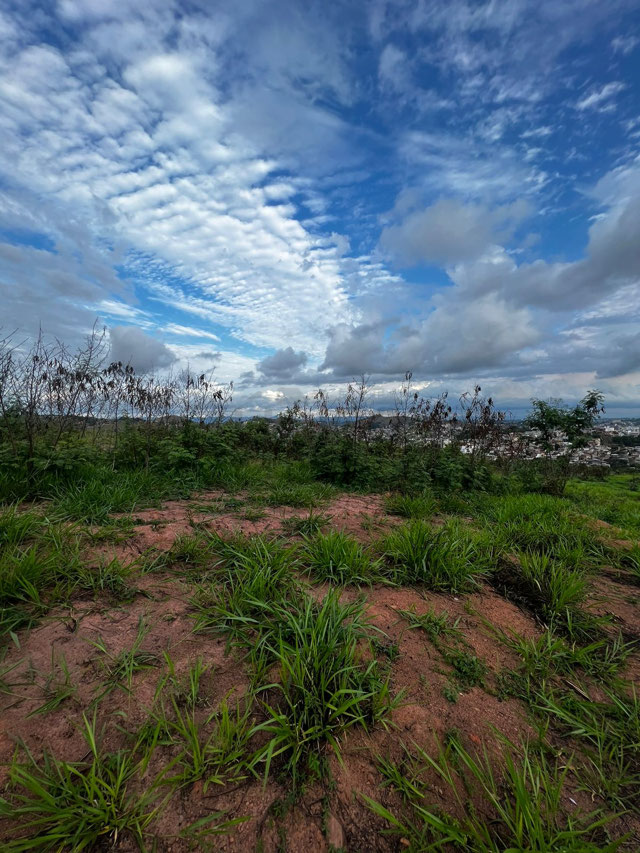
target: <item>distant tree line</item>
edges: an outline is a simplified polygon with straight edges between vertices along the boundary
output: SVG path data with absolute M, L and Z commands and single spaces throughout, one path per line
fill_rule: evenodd
M 161 375 L 137 374 L 131 365 L 109 361 L 109 343 L 104 331 L 94 330 L 82 345 L 72 350 L 59 341 L 49 341 L 41 334 L 28 346 L 11 334 L 0 341 L 0 498 L 43 497 L 62 483 L 80 482 L 97 470 L 126 471 L 141 469 L 157 476 L 178 478 L 193 489 L 211 485 L 247 458 L 284 458 L 302 461 L 317 479 L 352 488 L 416 490 L 435 488 L 458 490 L 507 488 L 509 478 L 524 479 L 538 489 L 561 492 L 568 475 L 568 462 L 545 459 L 523 472 L 526 439 L 505 429 L 506 416 L 478 386 L 452 402 L 446 392 L 434 398 L 423 397 L 415 387 L 412 372 L 406 372 L 395 395 L 392 415 L 382 422 L 371 406 L 372 386 L 365 375 L 349 383 L 340 398 L 333 401 L 324 389 L 287 407 L 276 419 L 256 418 L 243 422 L 232 419 L 233 383 L 219 384 L 212 373 L 194 374 L 190 369 Z M 602 395 L 593 390 L 574 408 L 566 408 L 558 401 L 535 400 L 525 425 L 540 432 L 542 446 L 550 450 L 555 431 L 562 431 L 573 446 L 579 446 L 603 409 Z

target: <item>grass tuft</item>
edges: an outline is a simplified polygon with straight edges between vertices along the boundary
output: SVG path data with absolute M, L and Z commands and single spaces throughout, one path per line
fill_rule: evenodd
M 412 585 L 419 584 L 433 590 L 460 593 L 474 589 L 487 569 L 471 538 L 464 535 L 458 525 L 449 525 L 437 530 L 420 520 L 414 520 L 394 530 L 386 537 L 381 546 L 387 562 L 391 568 L 391 577 L 398 585 Z
M 331 582 L 337 584 L 369 584 L 375 581 L 384 579 L 382 573 L 382 559 L 373 557 L 358 541 L 341 532 L 333 530 L 325 534 L 317 534 L 313 536 L 306 536 L 300 553 L 302 563 L 315 580 Z
M 10 769 L 10 779 L 13 790 L 8 799 L 0 799 L 0 813 L 5 819 L 16 822 L 16 836 L 4 843 L 3 849 L 7 852 L 96 849 L 103 844 L 115 845 L 120 839 L 127 838 L 143 850 L 145 831 L 158 810 L 152 785 L 142 794 L 133 793 L 130 788 L 138 767 L 132 750 L 106 754 L 101 750 L 96 730 L 96 716 L 90 721 L 83 714 L 83 732 L 89 751 L 88 760 L 78 763 L 72 763 L 54 758 L 46 753 L 40 762 L 23 746 L 26 761 L 20 762 L 16 757 Z

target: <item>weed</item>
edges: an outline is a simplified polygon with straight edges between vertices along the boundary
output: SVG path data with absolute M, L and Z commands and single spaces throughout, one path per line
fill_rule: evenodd
M 403 494 L 397 494 L 388 497 L 385 501 L 385 509 L 389 514 L 403 517 L 409 519 L 425 519 L 433 515 L 436 509 L 436 501 L 434 497 L 428 494 L 424 494 L 415 496 Z
M 293 516 L 284 520 L 282 525 L 284 529 L 291 533 L 308 537 L 313 536 L 321 531 L 332 520 L 329 515 L 311 510 L 307 516 L 301 517 Z
M 637 544 L 619 556 L 620 565 L 629 570 L 636 583 L 640 584 L 640 548 Z
M 0 511 L 0 549 L 21 545 L 26 540 L 34 535 L 47 522 L 41 516 L 33 512 L 21 510 L 18 504 L 11 504 Z
M 192 535 L 182 534 L 178 535 L 168 553 L 168 562 L 173 563 L 178 563 L 188 568 L 194 568 L 201 569 L 207 566 L 211 559 L 211 543 L 202 535 L 197 533 Z
M 565 734 L 579 741 L 582 747 L 581 756 L 577 761 L 576 777 L 581 787 L 604 799 L 616 808 L 637 807 L 640 787 L 640 700 L 633 686 L 631 694 L 604 689 L 604 695 L 608 701 L 595 702 L 576 693 L 557 690 L 540 691 L 537 698 L 536 709 L 550 716 Z
M 459 687 L 463 691 L 467 691 L 474 687 L 484 685 L 486 676 L 488 669 L 486 664 L 483 660 L 463 649 L 454 649 L 450 648 L 443 652 L 443 656 L 446 662 L 453 667 L 453 675 Z
M 73 684 L 68 666 L 63 654 L 57 663 L 54 656 L 54 651 L 52 647 L 52 667 L 43 684 L 43 691 L 45 698 L 45 702 L 30 713 L 29 716 L 48 713 L 56 709 L 66 701 L 77 696 L 77 686 Z
M 131 573 L 131 567 L 122 565 L 118 559 L 114 557 L 111 561 L 99 563 L 96 567 L 80 564 L 76 565 L 73 571 L 69 573 L 68 580 L 74 591 L 87 592 L 95 594 L 102 594 L 106 593 L 113 599 L 119 601 L 132 600 L 135 595 L 135 590 L 130 587 L 127 581 Z
M 449 682 L 443 688 L 442 692 L 445 699 L 452 704 L 456 704 L 459 698 L 460 693 L 459 688 L 455 685 Z
M 415 605 L 409 610 L 398 610 L 399 615 L 406 619 L 410 629 L 421 629 L 426 633 L 432 642 L 437 643 L 443 638 L 448 637 L 459 639 L 461 634 L 457 627 L 459 622 L 459 618 L 452 622 L 446 610 L 436 614 L 433 608 L 425 613 L 420 615 L 415 612 Z
M 278 544 L 257 536 L 252 539 L 236 538 L 231 541 L 212 536 L 212 547 L 222 558 L 210 583 L 199 586 L 193 600 L 198 610 L 196 621 L 196 630 L 214 630 L 228 633 L 232 640 L 247 640 L 248 633 L 260 630 L 273 604 L 285 600 L 294 593 L 295 584 L 291 571 L 292 555 Z
M 256 508 L 246 507 L 242 514 L 242 518 L 247 521 L 254 522 L 262 519 L 266 517 L 266 513 L 262 510 Z
M 273 759 L 281 755 L 295 787 L 308 766 L 310 754 L 317 753 L 328 743 L 340 757 L 339 736 L 352 725 L 368 727 L 378 721 L 383 721 L 398 699 L 390 698 L 388 680 L 381 677 L 375 658 L 366 663 L 358 646 L 369 639 L 370 628 L 364 619 L 362 601 L 343 605 L 337 592 L 330 591 L 319 606 L 307 598 L 295 609 L 280 610 L 278 625 L 264 643 L 262 653 L 278 663 L 280 674 L 279 682 L 265 685 L 259 690 L 261 694 L 267 693 L 273 698 L 261 700 L 268 719 L 254 729 L 269 734 L 269 741 L 256 755 L 256 764 L 264 763 L 265 779 Z
M 162 693 L 167 686 L 170 688 L 173 698 L 178 705 L 191 709 L 205 705 L 207 701 L 201 697 L 201 685 L 203 677 L 211 671 L 211 667 L 204 664 L 202 658 L 198 657 L 195 662 L 189 669 L 185 676 L 181 679 L 177 676 L 174 663 L 166 650 L 163 654 L 167 666 L 168 672 L 160 681 L 156 690 L 156 697 Z
M 371 638 L 372 647 L 377 657 L 384 656 L 391 662 L 397 659 L 400 654 L 400 648 L 398 644 L 384 637 L 380 638 L 375 636 Z
M 46 753 L 41 763 L 23 746 L 26 761 L 22 764 L 15 757 L 10 769 L 11 784 L 15 790 L 8 799 L 0 799 L 0 815 L 18 823 L 20 836 L 4 842 L 6 853 L 17 853 L 21 851 L 84 850 L 105 842 L 113 844 L 127 835 L 142 850 L 145 831 L 160 807 L 154 804 L 153 784 L 141 795 L 131 793 L 129 788 L 137 769 L 133 751 L 106 754 L 102 752 L 96 732 L 95 712 L 92 722 L 83 715 L 83 732 L 89 751 L 89 759 L 80 763 L 71 763 L 56 759 Z
M 558 764 L 550 764 L 526 745 L 519 749 L 505 740 L 504 770 L 499 774 L 493 768 L 486 750 L 477 758 L 468 753 L 458 738 L 451 738 L 435 759 L 418 747 L 413 766 L 408 771 L 404 765 L 392 772 L 395 780 L 401 770 L 405 778 L 418 779 L 426 772 L 434 773 L 449 796 L 456 814 L 441 813 L 429 808 L 420 785 L 403 785 L 400 789 L 411 805 L 411 819 L 404 820 L 370 798 L 362 795 L 371 810 L 390 824 L 392 832 L 407 840 L 410 852 L 451 848 L 474 853 L 501 853 L 506 850 L 539 853 L 558 851 L 565 853 L 609 853 L 619 847 L 619 841 L 601 845 L 592 839 L 606 821 L 598 811 L 585 816 L 564 812 L 561 806 L 567 768 L 561 769 Z M 386 779 L 391 773 L 386 769 Z
M 570 642 L 547 629 L 539 637 L 526 639 L 514 634 L 506 635 L 498 632 L 498 637 L 521 658 L 514 681 L 519 695 L 523 698 L 529 698 L 553 676 L 570 674 L 579 670 L 596 679 L 607 683 L 613 681 L 634 647 L 634 643 L 625 643 L 620 635 L 612 640 L 600 639 L 586 645 Z
M 148 629 L 141 616 L 138 627 L 136 638 L 131 648 L 114 654 L 109 651 L 101 637 L 94 641 L 89 642 L 105 656 L 106 660 L 99 661 L 105 670 L 106 678 L 106 683 L 102 685 L 103 689 L 97 701 L 116 687 L 123 689 L 127 692 L 131 691 L 133 675 L 138 671 L 156 666 L 158 662 L 157 654 L 141 651 L 141 646 L 148 632 Z
M 317 581 L 328 581 L 338 584 L 368 584 L 381 578 L 382 559 L 376 559 L 359 543 L 342 532 L 333 530 L 325 534 L 317 534 L 313 536 L 305 536 L 301 554 L 302 563 Z
M 283 505 L 293 507 L 315 507 L 329 499 L 333 493 L 331 486 L 325 484 L 305 483 L 277 483 L 263 499 L 268 505 L 275 506 Z
M 392 570 L 391 576 L 394 582 L 400 584 L 421 584 L 431 589 L 458 593 L 470 590 L 477 586 L 478 579 L 486 572 L 486 567 L 477 558 L 472 541 L 460 534 L 459 528 L 450 526 L 435 530 L 421 520 L 414 520 L 391 532 L 382 543 L 384 555 Z
M 209 784 L 220 785 L 230 781 L 239 781 L 247 777 L 250 766 L 248 751 L 248 742 L 253 732 L 251 724 L 249 703 L 243 709 L 239 703 L 233 709 L 225 699 L 217 711 L 200 724 L 196 720 L 193 707 L 183 710 L 172 696 L 174 717 L 168 724 L 172 743 L 178 744 L 182 749 L 175 763 L 180 772 L 167 780 L 184 786 L 202 778 L 205 794 Z
M 426 786 L 419 773 L 419 768 L 405 745 L 403 744 L 404 757 L 399 764 L 381 756 L 376 757 L 377 768 L 383 778 L 383 786 L 390 787 L 399 793 L 405 802 L 409 803 L 424 796 Z

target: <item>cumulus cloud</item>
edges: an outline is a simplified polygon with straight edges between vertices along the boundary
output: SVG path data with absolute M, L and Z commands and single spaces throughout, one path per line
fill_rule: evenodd
M 381 248 L 390 254 L 403 266 L 412 266 L 422 263 L 451 264 L 475 258 L 482 254 L 493 240 L 508 237 L 517 223 L 523 219 L 531 208 L 523 201 L 497 207 L 492 210 L 477 204 L 467 204 L 455 199 L 440 199 L 434 204 L 422 209 L 414 209 L 405 213 L 406 204 L 404 196 L 400 208 L 403 215 L 397 223 L 386 226 L 382 231 L 380 239 Z
M 290 345 L 289 347 L 278 350 L 271 355 L 261 360 L 258 364 L 258 368 L 262 374 L 269 379 L 290 379 L 296 375 L 306 364 L 308 360 L 307 354 L 302 351 L 296 352 Z
M 497 247 L 478 259 L 457 265 L 449 271 L 452 280 L 470 295 L 493 291 L 512 304 L 534 306 L 550 311 L 576 310 L 595 303 L 640 279 L 640 196 L 633 195 L 623 198 L 595 220 L 590 227 L 585 257 L 573 262 L 551 262 L 541 259 L 519 265 L 503 248 Z M 631 183 L 638 178 L 633 169 L 627 176 Z
M 458 293 L 438 297 L 434 310 L 418 324 L 396 328 L 390 336 L 385 324 L 343 325 L 333 329 L 321 369 L 332 371 L 334 375 L 342 377 L 367 373 L 376 375 L 401 376 L 406 370 L 412 370 L 418 375 L 432 377 L 465 373 L 477 376 L 488 369 L 508 365 L 519 359 L 519 352 L 539 342 L 540 336 L 527 309 L 513 307 L 492 293 L 473 299 L 460 299 Z
M 111 346 L 109 359 L 131 365 L 137 373 L 143 373 L 171 366 L 176 360 L 176 355 L 164 344 L 135 326 L 113 326 L 109 331 Z
M 632 145 L 637 128 L 628 57 L 638 44 L 625 25 L 632 1 L 470 4 L 465 0 L 409 4 L 402 0 L 378 0 L 361 9 L 353 4 L 247 3 L 219 11 L 201 3 L 63 0 L 56 4 L 13 4 L 0 14 L 0 127 L 6 164 L 0 184 L 0 295 L 4 324 L 35 331 L 39 323 L 71 342 L 88 330 L 97 315 L 111 325 L 114 352 L 146 369 L 178 362 L 203 371 L 215 364 L 224 382 L 244 375 L 247 412 L 255 413 L 316 381 L 349 379 L 363 371 L 388 379 L 411 368 L 429 377 L 500 376 L 503 389 L 543 371 L 548 377 L 583 368 L 591 380 L 604 375 L 621 395 L 623 372 L 637 370 L 637 290 L 640 280 L 640 162 Z M 595 34 L 609 48 L 605 71 L 584 61 Z M 593 174 L 606 172 L 609 162 L 620 163 L 589 190 Z

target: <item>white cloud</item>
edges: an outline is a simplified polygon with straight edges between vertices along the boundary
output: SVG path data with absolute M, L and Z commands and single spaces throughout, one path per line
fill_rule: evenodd
M 316 365 L 324 359 L 326 377 L 351 376 L 364 370 L 388 377 L 411 366 L 430 375 L 499 374 L 506 384 L 540 369 L 551 377 L 582 362 L 591 372 L 635 369 L 634 308 L 639 278 L 640 167 L 633 163 L 629 137 L 605 152 L 593 143 L 607 121 L 634 133 L 630 96 L 618 99 L 635 38 L 623 31 L 622 20 L 633 4 L 620 0 L 602 4 L 572 0 L 562 3 L 375 0 L 367 7 L 369 30 L 354 4 L 246 3 L 214 10 L 200 3 L 62 0 L 34 11 L 30 3 L 0 12 L 0 129 L 7 168 L 0 193 L 0 226 L 11 234 L 0 246 L 0 287 L 5 323 L 35 330 L 41 319 L 53 333 L 72 339 L 86 332 L 97 315 L 142 332 L 136 341 L 115 330 L 116 341 L 143 360 L 217 369 L 226 381 L 244 374 L 246 410 L 257 411 L 269 401 L 252 387 L 267 380 L 273 404 L 319 377 Z M 550 255 L 549 230 L 576 213 L 594 215 L 582 259 L 572 237 L 570 261 Z M 620 78 L 606 84 L 591 67 L 567 61 L 568 48 L 584 49 L 595 37 L 610 48 L 607 76 Z M 419 272 L 404 281 L 386 267 L 387 254 L 399 265 L 437 264 L 445 268 L 434 282 Z M 615 155 L 617 164 L 589 193 L 584 187 Z M 536 249 L 519 227 L 528 217 L 541 238 Z M 225 351 L 211 328 L 237 343 L 238 352 Z M 403 187 L 393 211 L 383 221 L 378 214 Z
M 169 323 L 161 329 L 163 332 L 180 337 L 192 337 L 204 340 L 220 341 L 219 336 L 213 333 L 201 330 L 196 328 L 173 323 Z
M 611 45 L 614 51 L 622 53 L 624 55 L 631 53 L 640 43 L 640 38 L 633 35 L 627 35 L 625 36 L 617 36 L 612 40 Z
M 606 84 L 599 88 L 593 90 L 582 98 L 576 104 L 576 108 L 581 111 L 600 107 L 606 103 L 608 107 L 612 98 L 626 88 L 625 84 L 619 81 L 615 81 Z

